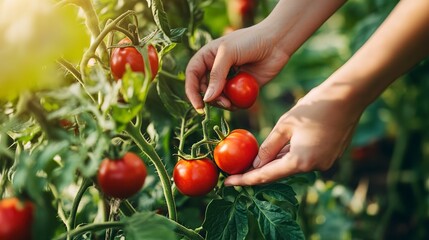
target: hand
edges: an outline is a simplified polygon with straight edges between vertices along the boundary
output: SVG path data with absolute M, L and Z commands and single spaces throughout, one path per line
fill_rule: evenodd
M 288 112 L 282 116 L 264 142 L 261 144 L 258 155 L 253 164 L 254 168 L 243 174 L 229 176 L 225 181 L 225 185 L 256 185 L 275 181 L 293 174 L 315 170 L 326 170 L 331 167 L 335 160 L 339 158 L 349 143 L 355 127 L 365 106 L 356 105 L 356 101 L 347 100 L 345 95 L 340 94 L 345 86 L 321 86 L 315 88 L 304 97 Z
M 289 57 L 283 50 L 278 48 L 267 32 L 266 28 L 260 24 L 245 29 L 241 29 L 215 40 L 210 42 L 202 48 L 193 56 L 188 64 L 186 71 L 186 80 L 185 87 L 186 93 L 194 108 L 201 111 L 204 105 L 201 93 L 205 93 L 204 98 L 204 102 L 209 102 L 227 109 L 232 109 L 231 102 L 222 93 L 226 80 L 227 75 L 231 67 L 240 67 L 240 70 L 247 72 L 254 76 L 261 87 L 274 77 L 288 61 Z

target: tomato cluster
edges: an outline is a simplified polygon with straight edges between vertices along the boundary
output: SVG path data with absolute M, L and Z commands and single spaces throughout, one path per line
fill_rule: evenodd
M 138 192 L 144 184 L 147 174 L 147 170 L 145 165 L 141 158 L 135 154 L 128 151 L 124 156 L 118 159 L 111 159 L 107 158 L 103 160 L 98 171 L 97 177 L 98 183 L 103 193 L 108 196 L 123 199 L 130 197 Z
M 0 240 L 27 240 L 31 239 L 31 235 L 33 219 L 34 205 L 29 201 L 22 202 L 16 198 L 8 198 L 0 201 Z
M 179 191 L 183 194 L 189 196 L 201 196 L 210 192 L 216 185 L 218 181 L 218 167 L 224 172 L 228 174 L 237 174 L 242 173 L 248 169 L 251 165 L 258 152 L 258 143 L 256 139 L 249 131 L 242 129 L 236 129 L 218 143 L 214 150 L 214 157 L 215 163 L 208 158 L 187 160 L 183 159 L 180 159 L 175 166 L 173 172 L 173 179 Z
M 145 71 L 144 59 L 140 52 L 134 47 L 122 47 L 113 49 L 111 56 L 110 62 L 110 66 L 113 77 L 117 80 L 121 79 L 126 71 L 126 67 L 128 64 L 132 71 L 136 72 L 140 72 L 144 73 Z M 148 49 L 148 55 L 150 67 L 152 74 L 152 79 L 156 76 L 159 66 L 159 61 L 157 52 L 154 46 L 149 45 L 147 51 Z M 123 38 L 118 44 L 124 44 L 131 43 L 131 40 L 128 38 Z
M 251 107 L 255 102 L 258 96 L 259 92 L 259 86 L 255 78 L 251 75 L 245 72 L 240 72 L 232 78 L 228 80 L 224 88 L 224 93 L 232 103 L 236 107 L 245 109 Z

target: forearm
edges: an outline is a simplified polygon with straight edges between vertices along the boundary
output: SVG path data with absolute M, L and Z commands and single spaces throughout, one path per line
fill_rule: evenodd
M 358 103 L 364 108 L 380 95 L 392 82 L 429 54 L 429 1 L 425 0 L 402 0 L 395 8 L 385 21 L 373 35 L 350 60 L 327 80 L 323 85 L 330 85 L 334 89 L 338 89 L 337 94 L 344 94 L 344 98 L 348 98 L 353 102 Z
M 269 38 L 271 38 L 273 43 L 274 43 L 284 50 L 287 55 L 291 56 L 316 30 L 346 1 L 344 0 L 279 0 L 276 6 L 268 17 L 259 24 Z

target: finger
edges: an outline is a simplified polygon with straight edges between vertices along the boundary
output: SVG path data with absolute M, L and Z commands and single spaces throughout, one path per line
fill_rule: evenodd
M 210 79 L 209 83 L 208 88 L 204 96 L 203 101 L 210 102 L 217 98 L 221 94 L 226 83 L 226 78 L 230 68 L 233 64 L 233 60 L 231 55 L 233 55 L 230 50 L 229 51 L 225 45 L 220 45 L 217 50 L 216 57 L 214 61 L 213 66 L 210 73 Z
M 209 72 L 213 65 L 215 56 L 213 52 L 208 45 L 205 46 L 192 57 L 187 66 L 185 76 L 186 74 L 185 88 L 185 92 L 193 107 L 198 110 L 204 108 L 204 103 L 201 96 L 202 89 L 200 88 L 201 82 L 206 81 L 206 74 Z
M 273 129 L 268 136 L 260 146 L 257 157 L 255 159 L 253 165 L 254 168 L 258 168 L 263 166 L 269 162 L 276 158 L 279 153 L 287 144 L 291 138 L 291 134 L 289 129 L 283 124 L 279 121 Z
M 298 163 L 298 159 L 296 155 L 289 153 L 279 159 L 273 160 L 262 167 L 253 169 L 243 174 L 233 175 L 230 176 L 225 179 L 224 184 L 227 186 L 246 186 L 263 184 L 273 182 L 280 179 L 287 177 L 294 174 L 299 173 Z

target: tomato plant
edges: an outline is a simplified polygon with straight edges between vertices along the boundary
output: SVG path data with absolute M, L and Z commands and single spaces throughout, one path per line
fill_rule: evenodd
M 230 100 L 234 106 L 241 108 L 248 108 L 252 106 L 256 100 L 258 96 L 259 90 L 259 86 L 255 78 L 249 74 L 244 72 L 240 72 L 232 78 L 228 80 L 224 88 L 224 93 Z
M 216 166 L 213 161 L 207 158 L 202 159 L 188 160 L 180 159 L 175 166 L 173 172 L 173 178 L 176 185 L 179 191 L 183 194 L 189 196 L 201 196 L 206 194 L 213 190 L 217 183 L 219 174 Z
M 222 140 L 219 143 L 214 150 L 214 159 L 218 167 L 228 174 L 235 174 L 242 173 L 246 170 L 252 165 L 253 161 L 257 155 L 258 151 L 258 143 L 255 137 L 249 131 L 242 129 L 235 129 L 227 136 Z
M 140 157 L 133 153 L 128 152 L 118 159 L 111 159 L 107 158 L 103 160 L 100 166 L 97 176 L 98 183 L 103 192 L 107 195 L 113 197 L 122 199 L 127 198 L 137 193 L 141 189 L 144 184 L 147 174 L 146 166 Z
M 132 47 L 120 47 L 114 48 L 111 55 L 110 64 L 111 71 L 113 76 L 117 80 L 122 78 L 126 70 L 127 64 L 131 69 L 132 71 L 145 73 L 145 68 L 143 56 L 141 54 L 136 48 L 131 46 Z M 159 61 L 157 51 L 153 45 L 148 45 L 147 49 L 148 57 L 150 65 L 150 70 L 152 74 L 152 79 L 156 76 L 159 66 Z M 117 44 L 128 44 L 132 43 L 129 38 L 124 38 Z
M 213 138 L 217 129 L 214 125 L 237 119 L 225 110 L 206 105 L 203 116 L 194 110 L 185 96 L 184 85 L 184 73 L 187 63 L 194 53 L 214 37 L 203 24 L 204 11 L 211 1 L 88 1 L 58 0 L 53 7 L 46 8 L 39 14 L 12 15 L 11 22 L 28 21 L 27 16 L 43 26 L 34 30 L 45 29 L 37 39 L 28 39 L 28 44 L 11 48 L 6 41 L 0 55 L 21 49 L 24 57 L 17 59 L 9 57 L 13 63 L 19 62 L 31 70 L 27 74 L 17 71 L 14 78 L 11 70 L 5 75 L 9 82 L 44 72 L 56 85 L 30 88 L 26 91 L 0 94 L 0 197 L 23 196 L 34 204 L 32 236 L 25 235 L 25 239 L 57 240 L 64 239 L 189 239 L 194 240 L 227 238 L 234 239 L 303 239 L 303 234 L 295 218 L 299 206 L 290 180 L 272 185 L 238 188 L 224 187 L 224 178 L 213 159 L 239 151 L 241 155 L 232 162 L 221 161 L 217 164 L 228 174 L 244 171 L 255 157 L 246 156 L 258 148 L 256 140 L 245 130 L 235 130 L 218 145 L 228 145 L 229 152 L 221 152 L 216 146 L 219 140 Z M 87 29 L 60 27 L 67 30 L 68 41 L 77 42 L 84 36 L 89 40 L 81 47 L 64 52 L 70 44 L 64 44 L 55 37 L 49 43 L 40 45 L 44 36 L 57 36 L 48 29 L 59 29 L 54 18 L 37 19 L 46 11 L 68 12 L 57 16 Z M 45 52 L 52 67 L 46 68 L 46 61 L 37 62 L 36 58 L 27 62 L 28 49 L 37 48 L 37 59 L 42 59 Z M 0 32 L 21 33 L 5 27 L 1 20 Z M 21 234 L 31 234 L 23 230 L 6 239 L 19 239 Z M 239 92 L 229 97 L 250 100 L 251 96 L 242 97 Z M 128 149 L 126 154 L 110 153 L 119 148 Z M 18 9 L 22 1 L 10 1 L 9 8 L 13 5 Z M 50 6 L 54 3 L 48 0 L 39 0 L 35 7 L 43 2 Z M 4 229 L 3 216 L 0 212 L 0 230 Z M 19 214 L 23 203 L 12 209 Z M 249 80 L 249 74 L 241 73 L 236 77 L 243 76 Z M 48 51 L 53 43 L 61 46 Z M 17 36 L 16 44 L 25 42 Z M 252 89 L 255 98 L 258 87 Z
M 31 235 L 34 211 L 34 207 L 32 203 L 28 201 L 22 202 L 16 198 L 8 198 L 6 199 L 0 200 L 0 240 L 9 240 L 13 239 L 20 240 L 28 240 L 32 238 Z

